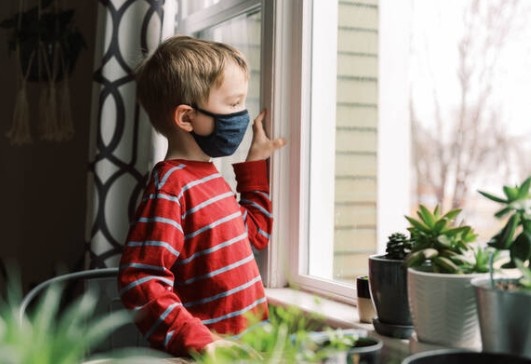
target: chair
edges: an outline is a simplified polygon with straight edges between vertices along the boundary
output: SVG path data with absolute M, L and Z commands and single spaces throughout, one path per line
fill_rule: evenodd
M 48 288 L 57 283 L 72 284 L 81 286 L 82 291 L 96 289 L 98 293 L 98 303 L 95 311 L 95 315 L 101 315 L 124 309 L 118 294 L 117 281 L 118 268 L 104 268 L 102 269 L 93 269 L 69 273 L 57 276 L 49 279 L 36 286 L 26 294 L 21 303 L 19 313 L 21 317 L 27 312 L 34 300 Z M 149 347 L 148 343 L 142 336 L 133 322 L 131 322 L 114 331 L 110 336 L 107 341 L 98 346 L 96 352 L 108 351 L 119 348 L 132 347 Z

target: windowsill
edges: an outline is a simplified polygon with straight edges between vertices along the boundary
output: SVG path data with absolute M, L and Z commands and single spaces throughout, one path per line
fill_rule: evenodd
M 383 341 L 384 346 L 382 352 L 382 362 L 388 363 L 399 363 L 402 359 L 410 354 L 409 345 L 409 340 L 392 338 L 380 335 L 374 331 L 374 325 L 360 322 L 356 306 L 350 305 L 323 298 L 310 293 L 287 288 L 268 288 L 266 291 L 269 303 L 273 305 L 293 305 L 298 307 L 304 312 L 317 315 L 324 318 L 327 325 L 335 328 L 350 329 L 359 329 L 366 330 L 369 336 L 377 338 Z

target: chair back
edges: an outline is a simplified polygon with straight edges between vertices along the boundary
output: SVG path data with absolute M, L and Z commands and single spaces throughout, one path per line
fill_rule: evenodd
M 21 303 L 19 313 L 22 318 L 29 310 L 32 304 L 43 293 L 54 284 L 61 283 L 81 289 L 81 293 L 91 290 L 98 292 L 98 299 L 94 315 L 95 317 L 108 314 L 120 310 L 125 310 L 118 293 L 117 280 L 118 268 L 103 268 L 86 270 L 64 274 L 49 279 L 36 286 L 25 295 Z M 138 348 L 149 347 L 149 345 L 138 330 L 133 321 L 132 321 L 112 332 L 108 339 L 93 350 L 91 354 L 96 353 L 109 351 L 121 348 L 132 347 Z

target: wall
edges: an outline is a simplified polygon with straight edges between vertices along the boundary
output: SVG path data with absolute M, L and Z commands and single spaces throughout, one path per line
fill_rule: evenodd
M 73 269 L 83 256 L 86 200 L 86 182 L 90 112 L 91 82 L 93 65 L 94 41 L 93 37 L 96 25 L 97 1 L 71 0 L 64 3 L 66 9 L 75 8 L 74 22 L 85 38 L 88 46 L 82 52 L 70 80 L 71 98 L 75 132 L 73 139 L 62 143 L 52 143 L 40 140 L 35 134 L 33 145 L 12 146 L 4 134 L 10 129 L 16 93 L 15 62 L 13 54 L 9 54 L 7 47 L 8 32 L 0 28 L 0 67 L 1 71 L 0 94 L 0 188 L 2 192 L 0 214 L 0 227 L 1 231 L 0 254 L 1 261 L 12 260 L 21 267 L 23 281 L 25 288 L 52 275 L 56 269 Z M 31 127 L 37 130 L 39 86 L 31 83 L 28 90 L 30 99 Z M 0 2 L 0 21 L 14 14 L 19 2 L 11 0 Z M 26 1 L 29 6 L 37 1 Z

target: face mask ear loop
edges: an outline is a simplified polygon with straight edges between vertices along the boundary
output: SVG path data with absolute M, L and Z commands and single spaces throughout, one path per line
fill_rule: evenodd
M 205 115 L 213 118 L 215 119 L 220 115 L 215 114 L 203 109 L 198 107 L 199 106 L 192 106 L 195 110 Z

